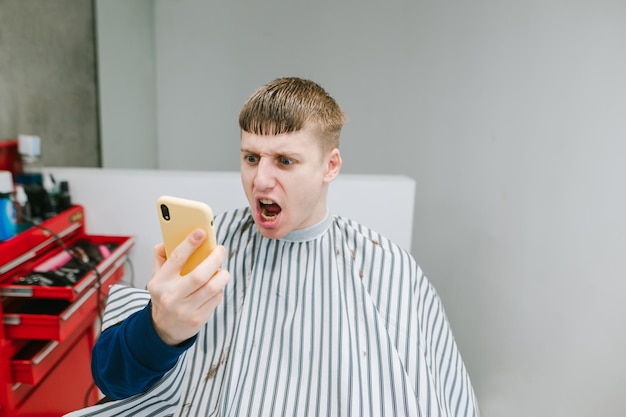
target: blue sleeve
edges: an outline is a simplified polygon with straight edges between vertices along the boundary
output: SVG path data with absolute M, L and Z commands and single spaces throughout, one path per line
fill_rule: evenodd
M 122 399 L 145 391 L 153 385 L 175 365 L 180 355 L 194 344 L 196 336 L 176 346 L 170 346 L 163 342 L 154 329 L 151 318 L 151 304 L 149 303 L 145 308 L 133 314 L 119 324 L 109 328 L 102 332 L 95 344 L 92 352 L 91 367 L 94 380 L 99 389 L 107 396 L 114 399 Z

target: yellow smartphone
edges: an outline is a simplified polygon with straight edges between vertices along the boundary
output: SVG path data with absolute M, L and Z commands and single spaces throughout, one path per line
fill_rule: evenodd
M 196 228 L 202 228 L 207 232 L 207 237 L 200 247 L 195 250 L 189 258 L 181 271 L 181 275 L 186 275 L 207 257 L 216 246 L 216 238 L 214 226 L 214 219 L 211 207 L 202 202 L 171 196 L 160 196 L 157 201 L 157 206 L 161 232 L 165 249 L 166 257 L 168 257 L 177 246 Z

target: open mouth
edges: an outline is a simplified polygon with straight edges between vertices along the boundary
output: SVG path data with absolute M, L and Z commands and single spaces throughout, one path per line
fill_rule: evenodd
M 281 211 L 282 210 L 280 206 L 271 200 L 267 199 L 259 199 L 260 206 L 260 210 L 261 218 L 266 221 L 272 221 L 276 219 Z

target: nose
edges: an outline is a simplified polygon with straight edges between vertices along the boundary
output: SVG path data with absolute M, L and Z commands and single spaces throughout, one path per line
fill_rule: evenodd
M 274 166 L 272 165 L 271 161 L 266 158 L 261 158 L 257 166 L 257 167 L 254 179 L 254 185 L 256 189 L 261 190 L 265 190 L 273 188 L 275 184 Z

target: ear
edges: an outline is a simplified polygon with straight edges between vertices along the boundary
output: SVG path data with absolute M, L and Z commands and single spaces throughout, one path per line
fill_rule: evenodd
M 328 184 L 334 180 L 338 175 L 341 169 L 342 161 L 339 150 L 335 148 L 330 151 L 328 155 L 327 154 L 326 171 L 324 177 L 324 182 Z

